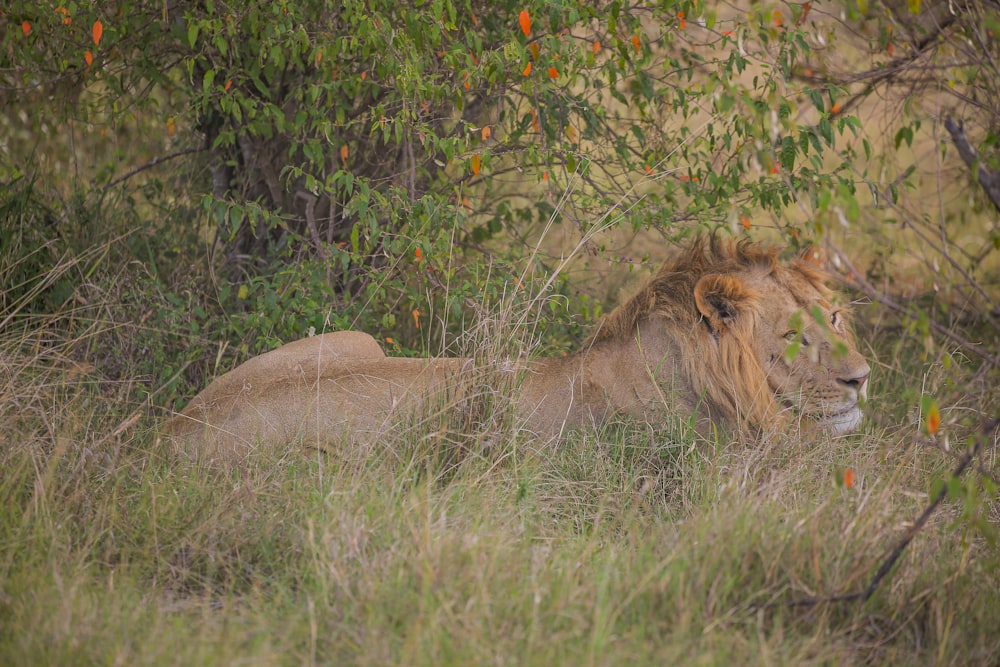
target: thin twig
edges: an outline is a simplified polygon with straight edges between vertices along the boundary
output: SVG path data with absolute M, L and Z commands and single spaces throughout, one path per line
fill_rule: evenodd
M 150 161 L 137 167 L 107 184 L 104 189 L 105 191 L 143 171 L 151 168 L 175 158 L 194 153 L 203 152 L 206 148 L 187 148 L 162 157 L 155 157 Z
M 831 596 L 809 597 L 783 603 L 773 603 L 766 606 L 809 607 L 828 602 L 867 601 L 872 597 L 885 577 L 892 569 L 909 544 L 923 528 L 929 518 L 948 494 L 948 486 L 944 484 L 930 503 L 908 529 L 890 552 L 883 560 L 868 585 L 864 590 L 846 594 Z M 964 455 L 952 473 L 950 478 L 959 478 L 981 451 L 988 435 L 1000 426 L 1000 418 L 994 418 L 984 424 L 973 448 Z
M 906 315 L 911 315 L 910 309 L 899 303 L 870 284 L 864 277 L 851 263 L 837 245 L 830 242 L 829 246 L 847 270 L 848 275 L 840 277 L 844 282 L 852 288 L 860 291 L 876 301 Z M 983 346 L 974 344 L 945 327 L 933 319 L 929 319 L 928 324 L 935 332 L 952 341 L 962 348 L 981 358 L 993 368 L 1000 368 L 1000 356 L 993 355 L 990 351 Z

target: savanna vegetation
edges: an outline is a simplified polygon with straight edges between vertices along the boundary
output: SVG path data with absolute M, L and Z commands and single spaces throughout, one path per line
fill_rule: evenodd
M 1000 364 L 1000 6 L 994 0 L 775 2 L 499 0 L 54 3 L 13 0 L 0 8 L 0 656 L 2 664 L 829 664 L 997 664 L 1000 642 L 996 423 Z M 863 430 L 837 439 L 801 432 L 696 439 L 685 427 L 622 422 L 542 449 L 514 432 L 502 395 L 471 424 L 430 418 L 369 449 L 253 456 L 237 469 L 207 469 L 175 456 L 156 439 L 158 426 L 211 379 L 254 354 L 315 332 L 353 328 L 371 332 L 390 354 L 461 354 L 496 357 L 554 354 L 580 343 L 590 325 L 682 240 L 705 231 L 823 249 L 857 324 L 859 346 L 874 367 Z

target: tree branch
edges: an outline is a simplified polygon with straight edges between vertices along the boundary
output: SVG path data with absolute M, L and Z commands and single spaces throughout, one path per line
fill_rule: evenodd
M 964 131 L 963 123 L 957 123 L 949 116 L 945 120 L 944 125 L 957 149 L 961 158 L 971 170 L 975 170 L 978 183 L 984 190 L 995 208 L 1000 212 L 1000 174 L 992 172 L 978 158 L 977 151 L 970 143 Z
M 767 606 L 814 606 L 823 602 L 867 601 L 873 596 L 882 581 L 891 570 L 909 544 L 923 528 L 929 518 L 948 494 L 948 487 L 945 483 L 918 518 L 914 521 L 881 564 L 868 585 L 864 590 L 842 595 L 804 598 L 785 603 L 774 603 Z M 964 455 L 952 473 L 950 478 L 959 478 L 982 450 L 987 437 L 1000 426 L 1000 418 L 995 418 L 986 422 L 981 428 L 973 448 Z
M 191 148 L 184 149 L 162 157 L 155 157 L 150 161 L 140 166 L 135 168 L 123 175 L 107 184 L 104 188 L 105 191 L 147 169 L 152 168 L 175 158 L 190 154 L 202 152 L 205 148 Z

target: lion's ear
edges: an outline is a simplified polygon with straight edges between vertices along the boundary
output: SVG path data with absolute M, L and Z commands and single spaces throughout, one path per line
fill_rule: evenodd
M 752 306 L 757 296 L 740 279 L 730 276 L 712 274 L 701 278 L 695 286 L 694 295 L 697 308 L 714 332 L 721 332 L 732 326 L 742 313 Z

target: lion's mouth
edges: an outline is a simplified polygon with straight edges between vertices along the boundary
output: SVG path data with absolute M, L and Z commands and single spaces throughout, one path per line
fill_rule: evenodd
M 811 419 L 818 425 L 835 434 L 847 433 L 856 430 L 860 426 L 863 416 L 859 402 L 856 400 L 835 411 L 821 411 L 811 412 L 807 409 L 800 412 L 803 416 Z M 802 409 L 792 401 L 784 398 L 780 403 L 793 410 L 799 411 Z
M 863 415 L 858 403 L 856 402 L 851 405 L 837 412 L 825 415 L 819 420 L 822 425 L 831 431 L 836 434 L 843 433 L 856 430 L 861 422 Z

